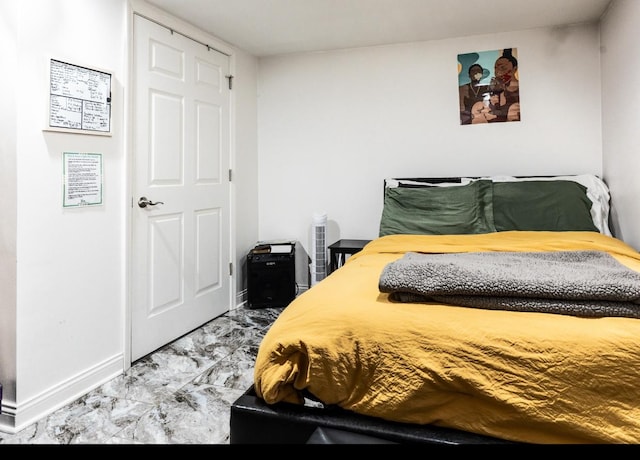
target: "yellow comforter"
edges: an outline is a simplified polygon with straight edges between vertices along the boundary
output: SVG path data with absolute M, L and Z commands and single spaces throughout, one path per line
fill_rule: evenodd
M 351 411 L 394 421 L 438 425 L 511 440 L 539 443 L 640 443 L 640 320 L 620 317 L 584 318 L 554 314 L 488 310 L 433 303 L 393 303 L 379 291 L 378 283 L 383 267 L 408 251 L 431 252 L 595 250 L 607 251 L 627 267 L 640 272 L 640 254 L 619 240 L 594 232 L 503 232 L 478 235 L 391 235 L 374 240 L 324 280 L 298 297 L 284 310 L 263 339 L 255 363 L 255 391 L 268 403 L 286 402 L 303 403 L 304 389 L 326 404 L 334 404 Z

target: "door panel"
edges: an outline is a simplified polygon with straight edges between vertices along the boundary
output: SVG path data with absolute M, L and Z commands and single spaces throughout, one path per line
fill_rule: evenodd
M 132 232 L 131 353 L 132 362 L 229 310 L 231 302 L 229 265 L 231 261 L 230 238 L 230 186 L 226 172 L 230 163 L 229 91 L 225 80 L 229 70 L 229 57 L 150 21 L 134 15 L 134 92 L 133 125 L 134 139 Z M 143 197 L 152 203 L 140 207 L 137 202 Z
M 182 135 L 184 98 L 179 95 L 162 94 L 152 90 L 149 95 L 150 102 L 149 113 L 149 129 L 150 143 L 148 147 L 149 157 L 149 185 L 161 186 L 166 185 L 181 185 L 183 180 L 184 149 Z

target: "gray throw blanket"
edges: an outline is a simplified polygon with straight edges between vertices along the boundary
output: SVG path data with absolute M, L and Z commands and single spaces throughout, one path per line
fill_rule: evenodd
M 390 294 L 390 300 L 400 302 L 425 302 L 434 301 L 458 306 L 518 311 L 551 313 L 587 317 L 601 317 L 610 316 L 640 318 L 640 274 L 624 266 L 607 253 L 598 251 L 561 251 L 557 252 L 486 252 L 443 254 L 427 254 L 410 252 L 400 259 L 387 265 L 383 270 L 379 280 L 379 291 Z

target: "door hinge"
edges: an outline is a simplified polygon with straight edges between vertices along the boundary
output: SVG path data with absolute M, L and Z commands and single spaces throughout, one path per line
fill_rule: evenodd
M 228 174 L 228 179 L 230 183 L 232 180 L 232 169 L 229 169 Z
M 229 90 L 232 90 L 233 82 L 234 75 L 226 75 L 226 77 L 228 80 L 228 84 Z
M 233 276 L 233 263 L 229 263 L 229 276 Z

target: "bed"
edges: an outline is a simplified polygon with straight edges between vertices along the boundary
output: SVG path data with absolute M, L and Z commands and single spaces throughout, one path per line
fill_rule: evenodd
M 231 443 L 419 443 L 442 444 L 521 443 L 640 443 L 640 253 L 612 235 L 608 227 L 609 197 L 605 183 L 593 175 L 541 177 L 482 177 L 431 179 L 385 179 L 384 202 L 378 237 L 347 259 L 345 264 L 287 305 L 262 340 L 255 362 L 254 383 L 231 407 Z

